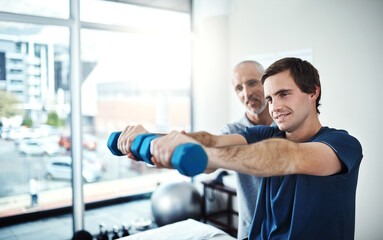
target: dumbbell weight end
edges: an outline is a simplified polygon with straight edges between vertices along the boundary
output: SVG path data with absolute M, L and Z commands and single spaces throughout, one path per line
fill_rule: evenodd
M 117 156 L 123 156 L 124 154 L 118 149 L 117 145 L 118 139 L 121 133 L 122 132 L 114 132 L 112 133 L 111 133 L 108 140 L 107 145 L 109 149 L 112 153 L 113 154 Z
M 192 143 L 185 143 L 187 144 L 182 144 L 176 147 L 173 153 L 171 160 L 173 167 L 179 171 L 182 175 L 189 176 L 194 176 L 204 172 L 207 166 L 208 158 L 206 153 L 200 145 Z

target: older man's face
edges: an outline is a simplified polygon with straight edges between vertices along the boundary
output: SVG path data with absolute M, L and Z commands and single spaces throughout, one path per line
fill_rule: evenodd
M 261 75 L 252 63 L 246 63 L 239 66 L 234 70 L 233 85 L 236 93 L 238 97 L 249 113 L 254 114 L 258 114 L 262 112 L 265 108 L 267 104 L 264 97 L 264 91 L 263 86 L 260 80 L 262 75 Z

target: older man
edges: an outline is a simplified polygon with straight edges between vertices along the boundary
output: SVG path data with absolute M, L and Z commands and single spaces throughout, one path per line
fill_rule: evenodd
M 247 127 L 252 127 L 258 125 L 269 125 L 273 122 L 267 108 L 267 103 L 265 99 L 263 86 L 261 82 L 261 78 L 264 72 L 263 66 L 259 63 L 255 61 L 243 61 L 235 66 L 233 72 L 232 84 L 235 92 L 241 102 L 245 107 L 245 115 L 238 121 L 230 124 L 226 124 L 221 131 L 224 134 L 232 134 L 237 133 L 243 130 Z M 243 239 L 247 237 L 252 220 L 258 195 L 258 188 L 261 178 L 257 177 L 257 176 L 236 172 L 238 206 L 239 214 L 237 239 Z

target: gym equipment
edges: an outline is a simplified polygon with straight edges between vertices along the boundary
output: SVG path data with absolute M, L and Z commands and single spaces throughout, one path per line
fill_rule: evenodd
M 128 230 L 129 228 L 129 226 L 128 226 L 124 224 L 124 225 L 121 226 L 121 229 L 122 233 L 121 237 L 129 236 L 130 234 Z
M 176 169 L 182 174 L 188 176 L 194 176 L 203 172 L 206 168 L 208 159 L 206 153 L 200 145 L 191 143 L 185 143 L 187 144 L 182 144 L 176 147 L 173 153 L 171 160 L 172 166 Z M 150 144 L 152 140 L 161 136 L 149 133 L 147 134 L 142 134 L 135 137 L 131 146 L 131 150 L 136 159 L 140 161 L 144 161 L 149 164 L 154 165 L 151 161 Z M 117 146 L 118 139 L 121 133 L 122 132 L 113 132 L 109 137 L 107 144 L 108 148 L 114 155 L 119 156 L 123 155 L 119 150 Z
M 223 180 L 224 176 L 226 176 L 230 174 L 226 171 L 224 170 L 220 172 L 213 181 L 214 183 L 222 186 L 224 185 Z
M 71 240 L 93 240 L 93 236 L 87 231 L 85 230 L 81 230 L 76 232 L 75 233 L 72 238 Z
M 113 228 L 112 235 L 112 240 L 119 239 L 120 238 L 119 233 L 119 231 L 118 226 L 114 226 Z
M 155 190 L 152 195 L 151 199 L 151 203 L 152 213 L 158 226 L 161 226 L 190 218 L 200 220 L 201 216 L 201 208 L 202 198 L 200 194 L 193 184 L 186 182 L 180 182 L 178 183 L 168 183 L 159 185 Z
M 137 230 L 144 230 L 150 228 L 152 224 L 152 220 L 148 218 L 143 218 L 142 217 L 135 219 L 132 223 L 132 227 Z
M 122 237 L 129 236 L 130 234 L 129 232 L 130 226 L 126 224 L 120 225 L 122 226 L 114 225 L 113 226 L 113 227 L 109 232 L 106 228 L 104 224 L 100 223 L 99 226 L 99 233 L 93 239 L 93 236 L 88 233 L 89 234 L 84 234 L 83 231 L 77 232 L 73 237 L 77 236 L 77 238 L 72 238 L 72 240 L 94 240 L 92 239 L 101 240 L 119 239 Z M 84 238 L 88 235 L 92 236 L 90 237 L 92 238 Z
M 109 240 L 108 233 L 109 232 L 105 229 L 105 225 L 101 224 L 99 224 L 99 233 L 96 238 L 98 240 Z
M 153 165 L 152 161 L 151 163 L 151 158 L 152 156 L 150 152 L 150 145 L 152 140 L 161 136 L 156 135 L 148 135 L 143 138 L 139 148 L 139 155 L 142 159 L 144 161 L 149 164 Z M 133 142 L 132 145 L 133 147 Z

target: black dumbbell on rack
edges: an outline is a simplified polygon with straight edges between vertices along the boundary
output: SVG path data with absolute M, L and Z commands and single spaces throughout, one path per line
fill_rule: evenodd
M 118 226 L 114 226 L 112 232 L 112 239 L 111 237 L 112 240 L 119 239 L 120 238 L 119 233 L 120 230 L 119 230 Z
M 104 225 L 103 224 L 99 224 L 99 233 L 96 238 L 96 240 L 109 240 L 108 233 L 108 231 L 106 230 Z
M 129 236 L 130 235 L 129 230 L 129 226 L 128 226 L 125 224 L 124 223 L 121 227 L 121 231 L 122 233 L 121 237 Z

